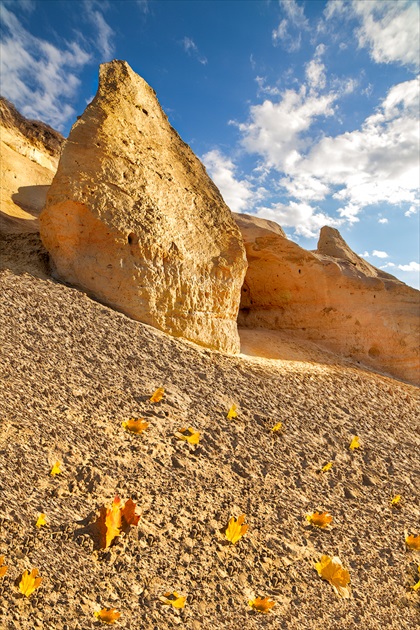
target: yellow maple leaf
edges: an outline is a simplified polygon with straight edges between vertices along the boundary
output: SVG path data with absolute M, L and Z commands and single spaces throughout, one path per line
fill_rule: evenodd
M 118 620 L 121 615 L 120 611 L 119 613 L 115 608 L 108 609 L 104 608 L 104 609 L 95 612 L 94 615 L 101 621 L 108 624 L 114 624 L 116 620 Z
M 274 432 L 278 432 L 282 430 L 282 426 L 283 426 L 282 422 L 278 422 L 273 426 L 271 430 Z
M 19 584 L 19 589 L 22 594 L 28 597 L 39 587 L 43 578 L 37 577 L 38 569 L 34 568 L 30 573 L 26 570 L 23 574 L 21 580 Z
M 143 418 L 135 419 L 134 418 L 122 422 L 122 427 L 128 431 L 134 433 L 139 434 L 143 432 L 149 425 Z
M 324 528 L 328 526 L 332 522 L 333 518 L 328 512 L 318 513 L 320 512 L 312 512 L 314 513 L 306 514 L 306 518 L 308 522 L 315 526 L 320 528 Z
M 240 515 L 236 521 L 233 516 L 229 521 L 228 526 L 225 533 L 227 540 L 234 544 L 239 541 L 242 536 L 247 532 L 249 526 L 247 524 L 243 525 L 245 519 L 245 515 Z
M 333 462 L 328 462 L 328 463 L 324 465 L 321 469 L 321 472 L 325 473 L 326 472 L 330 470 L 333 466 Z
M 415 535 L 411 535 L 406 537 L 405 541 L 407 546 L 411 549 L 416 551 L 420 551 L 420 535 L 414 536 Z
M 187 428 L 182 428 L 175 434 L 179 439 L 184 440 L 190 443 L 191 444 L 198 444 L 200 439 L 200 433 L 191 427 Z
M 420 590 L 420 578 L 417 583 L 410 587 L 415 591 Z M 420 564 L 418 567 L 418 573 L 420 576 Z M 0 559 L 0 564 L 1 562 L 1 557 Z
M 263 598 L 258 597 L 254 599 L 249 601 L 248 604 L 256 611 L 264 613 L 268 613 L 273 606 L 274 606 L 276 602 L 267 597 Z
M 236 418 L 238 414 L 237 413 L 237 406 L 234 404 L 233 403 L 229 410 L 226 417 L 228 420 Z
M 56 461 L 51 470 L 50 473 L 51 476 L 54 476 L 58 474 L 61 474 L 61 465 L 60 461 Z
M 180 596 L 177 592 L 166 592 L 163 597 L 160 597 L 160 599 L 164 604 L 172 606 L 179 609 L 184 607 L 186 602 L 186 596 Z
M 164 388 L 162 387 L 158 387 L 160 388 L 157 388 L 149 400 L 150 402 L 155 403 L 160 402 L 162 399 L 164 395 Z
M 47 524 L 46 522 L 46 518 L 44 513 L 40 513 L 36 522 L 36 527 L 40 528 L 41 527 Z
M 8 566 L 2 566 L 4 562 L 4 556 L 0 556 L 0 577 L 3 577 L 6 573 L 8 569 Z
M 314 565 L 320 577 L 330 583 L 337 594 L 338 595 L 344 598 L 350 598 L 350 588 L 349 590 L 350 577 L 349 573 L 342 565 L 341 561 L 337 556 L 331 557 L 327 555 L 323 555 L 320 561 Z
M 400 508 L 401 506 L 401 499 L 402 499 L 401 495 L 395 495 L 392 499 L 391 497 L 390 503 L 391 507 L 395 507 Z
M 138 525 L 140 516 L 135 513 L 136 505 L 130 498 L 124 505 L 121 501 L 120 497 L 116 496 L 110 508 L 103 506 L 100 509 L 96 524 L 99 531 L 100 539 L 100 547 L 104 549 L 108 548 L 116 537 L 120 535 L 121 531 L 125 532 L 128 531 L 130 525 Z
M 359 437 L 357 435 L 353 437 L 348 448 L 353 451 L 355 449 L 360 447 Z

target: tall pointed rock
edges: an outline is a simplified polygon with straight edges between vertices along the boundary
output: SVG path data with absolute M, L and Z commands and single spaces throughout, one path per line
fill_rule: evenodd
M 96 298 L 136 319 L 169 333 L 225 352 L 238 352 L 239 346 L 236 319 L 239 306 L 241 288 L 247 265 L 242 238 L 227 206 L 199 160 L 171 126 L 158 101 L 154 90 L 123 61 L 114 61 L 100 65 L 98 93 L 74 126 L 63 149 L 57 173 L 50 188 L 45 209 L 41 215 L 41 237 L 52 259 L 58 277 L 86 290 Z

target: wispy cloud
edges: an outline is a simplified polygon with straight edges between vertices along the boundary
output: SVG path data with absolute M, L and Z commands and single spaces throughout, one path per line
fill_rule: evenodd
M 114 45 L 113 41 L 114 37 L 114 32 L 113 30 L 106 21 L 101 9 L 107 9 L 107 3 L 102 3 L 97 0 L 85 0 L 85 18 L 91 23 L 95 29 L 95 36 L 92 40 L 92 42 L 97 49 L 101 56 L 101 61 L 109 61 L 112 59 L 114 52 Z
M 201 158 L 208 171 L 210 176 L 219 188 L 226 203 L 233 212 L 241 212 L 247 210 L 255 200 L 255 193 L 253 192 L 251 183 L 244 180 L 238 179 L 235 172 L 236 168 L 233 162 L 228 158 L 222 155 L 219 150 L 215 149 L 204 154 Z
M 186 53 L 192 56 L 203 65 L 206 65 L 208 62 L 207 58 L 200 53 L 198 47 L 192 39 L 186 36 L 185 36 L 181 42 Z
M 136 0 L 136 3 L 142 13 L 145 14 L 145 15 L 150 13 L 150 4 L 149 0 Z
M 301 32 L 304 30 L 309 30 L 309 23 L 304 13 L 303 5 L 299 5 L 295 0 L 280 0 L 279 4 L 285 17 L 281 20 L 277 28 L 272 31 L 272 41 L 274 46 L 281 45 L 289 52 L 295 52 L 299 50 L 301 46 Z
M 61 49 L 46 41 L 32 35 L 25 29 L 12 11 L 3 6 L 2 13 L 4 32 L 1 44 L 0 67 L 3 94 L 15 104 L 25 116 L 44 120 L 61 131 L 65 124 L 75 113 L 71 103 L 78 89 L 80 82 L 77 74 L 81 68 L 91 61 L 91 54 L 81 47 L 77 41 L 65 42 L 65 46 Z

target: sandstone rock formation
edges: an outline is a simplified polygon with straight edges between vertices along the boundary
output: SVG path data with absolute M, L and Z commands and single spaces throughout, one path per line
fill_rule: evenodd
M 0 169 L 0 231 L 4 233 L 38 232 L 39 227 L 37 218 L 45 203 L 48 188 L 56 171 L 62 144 L 64 140 L 61 134 L 42 122 L 28 120 L 21 115 L 12 104 L 0 96 L 0 150 L 1 154 Z
M 222 351 L 235 352 L 240 349 L 236 321 L 246 264 L 245 252 L 240 233 L 227 206 L 199 160 L 170 125 L 158 102 L 154 90 L 122 60 L 101 65 L 98 91 L 93 101 L 73 127 L 64 149 L 41 218 L 41 238 L 51 256 L 59 277 L 88 291 L 98 299 L 134 318 L 167 332 Z
M 420 292 L 406 285 L 391 275 L 377 269 L 351 251 L 336 229 L 328 227 L 322 228 L 317 250 L 313 252 L 305 250 L 285 237 L 272 222 L 236 214 L 235 218 L 244 238 L 249 266 L 242 291 L 241 305 L 238 324 L 244 326 L 299 331 L 303 338 L 318 342 L 332 350 L 377 369 L 414 383 L 420 382 L 419 352 L 420 340 Z

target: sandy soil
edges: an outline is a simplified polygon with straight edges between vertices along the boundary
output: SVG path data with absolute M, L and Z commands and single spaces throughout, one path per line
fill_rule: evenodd
M 93 615 L 100 607 L 115 607 L 123 614 L 115 627 L 152 630 L 187 629 L 351 629 L 416 628 L 419 621 L 419 593 L 413 591 L 420 554 L 405 549 L 405 534 L 420 534 L 418 388 L 359 368 L 313 346 L 264 331 L 242 331 L 243 354 L 235 358 L 205 350 L 136 322 L 45 276 L 46 268 L 39 277 L 3 270 L 0 277 L 2 299 L 0 316 L 2 393 L 0 399 L 0 552 L 10 569 L 0 581 L 0 628 L 85 630 L 102 625 Z M 89 527 L 101 505 L 110 504 L 115 494 L 137 501 L 141 521 L 107 551 L 97 550 Z M 342 601 L 312 567 L 322 554 L 338 555 L 351 573 L 352 599 Z M 236 546 L 226 544 L 220 532 L 230 517 L 246 513 L 249 531 Z M 23 570 L 38 567 L 44 582 L 29 599 L 19 594 L 17 585 Z M 315 530 L 304 518 L 307 511 L 329 510 L 335 519 L 329 531 Z M 175 430 L 188 425 L 201 431 L 201 442 L 196 448 L 174 438 Z M 277 604 L 267 616 L 251 611 L 247 599 L 256 596 L 270 596 Z M 179 612 L 158 601 L 165 590 L 187 595 L 187 605 Z M 151 426 L 140 436 L 123 431 L 121 422 L 132 417 L 145 417 Z M 154 405 L 147 400 L 158 385 L 165 388 L 164 400 Z M 347 447 L 354 433 L 360 436 L 362 447 L 351 453 Z M 388 500 L 397 493 L 404 497 L 401 510 L 391 508 Z M 238 419 L 228 421 L 225 416 L 232 402 L 238 405 Z M 56 460 L 61 460 L 63 473 L 52 478 L 48 473 Z M 38 513 L 46 513 L 48 526 L 35 528 Z M 276 436 L 270 428 L 281 420 L 285 430 Z M 318 472 L 327 461 L 335 463 L 328 473 Z

